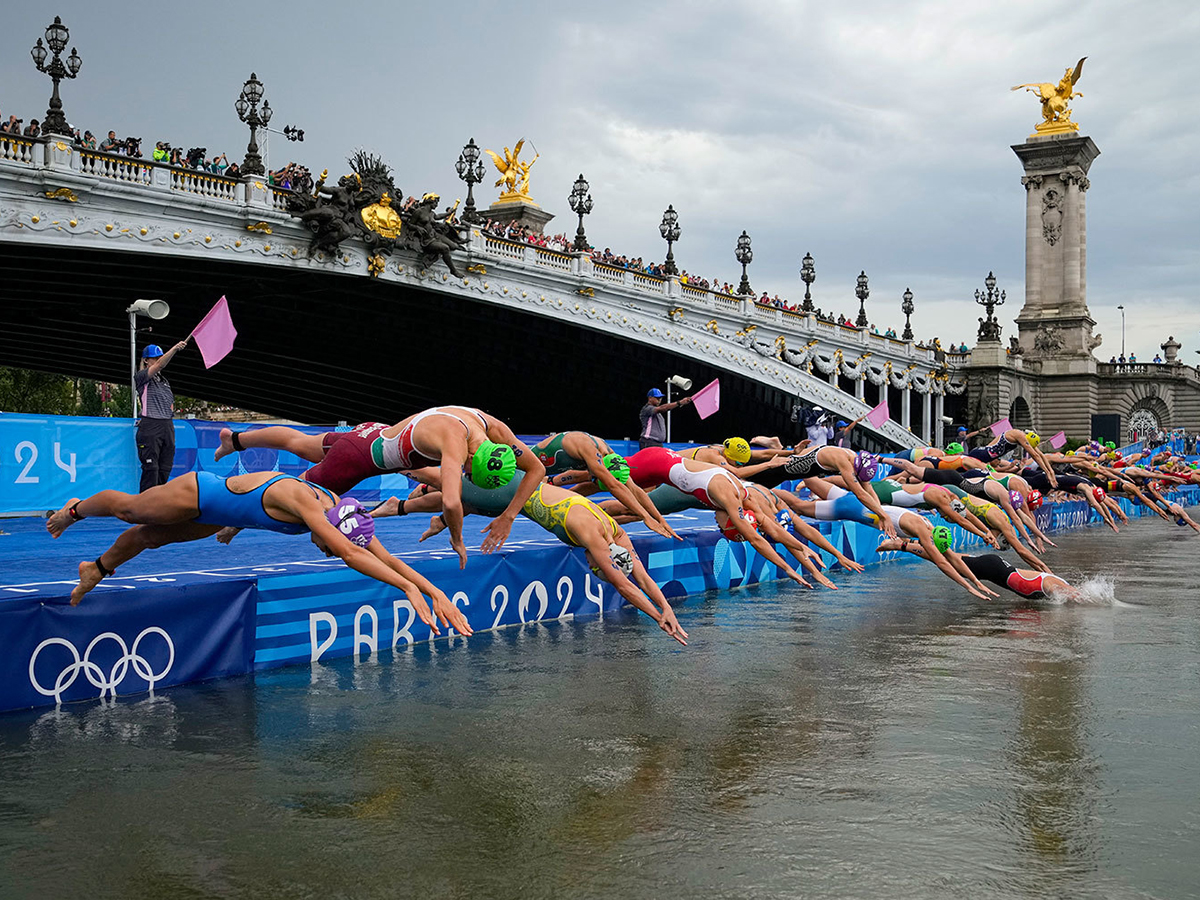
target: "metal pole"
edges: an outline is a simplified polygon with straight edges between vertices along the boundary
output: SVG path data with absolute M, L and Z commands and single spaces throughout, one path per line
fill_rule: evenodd
M 132 417 L 135 421 L 138 417 L 138 401 L 135 381 L 137 368 L 136 355 L 136 313 L 129 312 L 130 332 L 131 376 Z
M 666 416 L 666 441 L 669 445 L 671 441 L 671 418 L 672 414 L 671 410 L 668 410 Z M 668 379 L 666 383 L 667 386 L 666 399 L 667 404 L 669 405 L 671 401 L 671 381 Z

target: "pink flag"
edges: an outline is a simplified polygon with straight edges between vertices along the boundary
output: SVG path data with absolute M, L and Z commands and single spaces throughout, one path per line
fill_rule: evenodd
M 1065 431 L 1060 431 L 1049 439 L 1049 443 L 1052 448 L 1057 450 L 1063 447 L 1066 442 Z
M 1006 417 L 990 425 L 993 436 L 998 437 L 1002 436 L 1007 431 L 1013 428 L 1009 418 Z
M 890 419 L 890 415 L 887 401 L 886 399 L 866 414 L 866 420 L 873 428 L 879 428 Z
M 232 349 L 237 333 L 230 316 L 226 299 L 223 295 L 190 335 L 195 339 L 204 361 L 206 368 L 210 368 L 226 356 Z
M 700 419 L 706 419 L 719 409 L 720 398 L 719 377 L 692 395 L 692 400 Z

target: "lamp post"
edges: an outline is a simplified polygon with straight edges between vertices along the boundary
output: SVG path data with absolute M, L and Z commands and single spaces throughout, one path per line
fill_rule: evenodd
M 860 328 L 864 328 L 869 324 L 865 310 L 865 301 L 869 295 L 868 278 L 863 270 L 857 278 L 855 292 L 856 297 L 860 300 L 860 310 L 856 319 L 856 326 Z
M 474 224 L 480 221 L 473 197 L 473 185 L 482 181 L 486 173 L 484 165 L 479 161 L 480 150 L 472 137 L 462 150 L 458 159 L 455 164 L 455 168 L 458 175 L 468 186 L 468 193 L 462 219 L 465 223 Z
M 805 291 L 802 311 L 806 313 L 813 313 L 814 307 L 811 296 L 810 288 L 816 277 L 815 272 L 814 261 L 810 253 L 806 253 L 802 261 L 800 273 L 801 279 L 805 285 Z
M 663 269 L 664 273 L 668 275 L 678 275 L 679 273 L 674 260 L 672 248 L 673 243 L 679 240 L 682 231 L 678 225 L 678 214 L 673 210 L 673 205 L 669 205 L 663 216 L 659 228 L 662 238 L 668 242 L 668 250 Z
M 234 106 L 240 120 L 250 127 L 250 138 L 241 171 L 242 175 L 264 175 L 265 171 L 257 142 L 257 130 L 259 126 L 266 127 L 269 123 L 272 113 L 268 102 L 263 102 L 261 112 L 257 106 L 263 99 L 264 87 L 253 72 L 246 82 Z
M 914 337 L 910 321 L 911 314 L 915 311 L 915 307 L 911 290 L 906 288 L 902 296 L 901 310 L 906 315 L 906 323 L 902 338 L 905 341 L 912 341 Z
M 53 23 L 45 28 L 45 39 L 52 57 L 48 65 L 46 61 L 48 52 L 40 37 L 30 52 L 38 70 L 49 75 L 53 83 L 52 96 L 42 124 L 42 134 L 70 135 L 70 127 L 62 111 L 62 104 L 59 92 L 59 83 L 64 78 L 75 79 L 82 65 L 82 60 L 73 47 L 65 65 L 61 58 L 62 51 L 66 48 L 69 38 L 69 30 L 61 21 L 60 17 L 56 16 Z
M 672 396 L 671 392 L 672 386 L 678 387 L 681 391 L 687 391 L 691 389 L 693 383 L 691 379 L 678 375 L 674 375 L 666 380 L 666 403 L 668 406 L 671 402 Z M 672 411 L 668 410 L 666 414 L 666 443 L 671 443 L 672 439 Z
M 738 237 L 735 250 L 735 258 L 742 266 L 742 276 L 737 291 L 738 295 L 752 295 L 753 291 L 747 276 L 747 265 L 753 260 L 753 253 L 751 247 L 751 238 L 744 229 L 742 234 Z
M 139 315 L 158 320 L 165 318 L 169 313 L 169 305 L 161 299 L 138 299 L 125 310 L 129 317 L 130 331 L 131 377 L 132 417 L 136 420 L 138 416 L 138 401 L 135 381 L 137 369 L 136 320 Z
M 999 342 L 1001 335 L 1001 326 L 995 319 L 993 314 L 996 307 L 1004 304 L 1006 297 L 1006 291 L 996 291 L 996 278 L 990 271 L 985 280 L 986 293 L 976 290 L 974 295 L 976 303 L 985 307 L 986 311 L 986 319 L 980 318 L 980 324 L 978 332 L 978 340 L 985 341 Z
M 581 173 L 574 183 L 568 198 L 570 209 L 578 215 L 578 225 L 575 239 L 573 245 L 574 250 L 584 252 L 588 250 L 588 244 L 583 224 L 583 218 L 592 211 L 593 205 L 589 184 Z
M 1122 323 L 1122 332 L 1121 357 L 1125 357 L 1125 309 L 1123 304 L 1116 307 L 1121 311 Z

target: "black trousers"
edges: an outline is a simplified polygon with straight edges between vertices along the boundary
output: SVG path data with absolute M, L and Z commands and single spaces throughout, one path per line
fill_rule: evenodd
M 655 439 L 639 438 L 639 449 L 645 449 L 649 447 L 662 447 L 663 443 L 660 441 Z
M 149 488 L 165 483 L 169 480 L 174 460 L 175 448 L 174 424 L 172 419 L 162 419 L 143 417 L 138 422 L 136 436 L 139 458 L 142 469 L 139 492 L 143 492 Z

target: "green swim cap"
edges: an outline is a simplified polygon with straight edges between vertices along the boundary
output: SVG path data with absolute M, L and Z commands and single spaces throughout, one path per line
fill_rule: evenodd
M 1109 441 L 1105 443 L 1105 448 L 1111 450 L 1116 449 L 1115 442 Z
M 935 546 L 940 552 L 945 552 L 950 549 L 952 542 L 952 533 L 949 527 L 944 525 L 934 526 L 932 533 L 932 539 Z
M 488 489 L 495 489 L 505 486 L 513 479 L 516 468 L 516 458 L 512 447 L 485 440 L 474 453 L 471 463 L 470 480 L 477 486 Z
M 602 464 L 609 471 L 623 484 L 627 483 L 630 475 L 630 468 L 625 458 L 619 454 L 613 453 L 608 453 L 602 459 Z
M 964 451 L 964 447 L 962 443 L 958 442 L 951 442 L 946 448 L 946 452 L 952 455 L 961 455 Z

